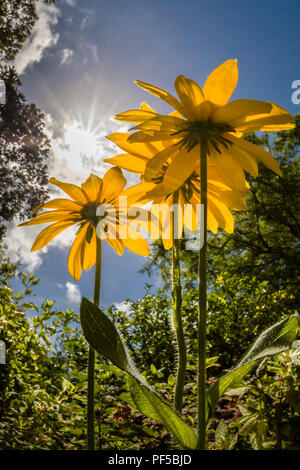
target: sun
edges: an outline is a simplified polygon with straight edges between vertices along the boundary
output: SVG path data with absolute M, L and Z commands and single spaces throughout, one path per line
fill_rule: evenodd
M 78 157 L 90 159 L 92 158 L 96 158 L 99 151 L 100 143 L 100 137 L 94 132 L 88 129 L 85 129 L 82 124 L 77 123 L 68 127 L 65 134 L 65 143 L 74 157 L 76 154 Z

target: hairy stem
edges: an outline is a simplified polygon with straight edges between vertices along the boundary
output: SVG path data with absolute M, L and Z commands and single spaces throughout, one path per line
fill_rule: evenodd
M 183 328 L 182 319 L 182 312 L 181 310 L 182 304 L 180 274 L 180 249 L 178 237 L 176 234 L 175 220 L 178 220 L 178 214 L 173 211 L 171 221 L 172 243 L 172 285 L 173 307 L 173 324 L 176 334 L 178 353 L 178 365 L 175 385 L 174 394 L 175 408 L 179 413 L 182 409 L 184 388 L 186 372 L 186 365 L 187 361 L 186 354 L 186 348 Z M 173 197 L 174 211 L 178 204 L 178 192 L 175 192 Z
M 94 381 L 95 369 L 95 350 L 89 345 L 88 368 L 88 386 L 87 409 L 87 444 L 88 450 L 94 450 L 95 446 L 95 418 L 94 401 L 95 395 L 94 391 L 95 385 Z M 97 237 L 96 264 L 95 272 L 94 295 L 94 301 L 95 305 L 99 306 L 100 297 L 101 275 L 101 254 L 102 240 Z
M 197 386 L 197 426 L 198 450 L 204 450 L 206 446 L 206 332 L 207 310 L 207 276 L 206 269 L 207 247 L 207 143 L 204 138 L 201 144 L 200 167 L 201 189 L 201 202 L 202 206 L 201 217 L 201 232 L 198 267 L 199 285 L 199 299 L 198 322 L 198 347 Z

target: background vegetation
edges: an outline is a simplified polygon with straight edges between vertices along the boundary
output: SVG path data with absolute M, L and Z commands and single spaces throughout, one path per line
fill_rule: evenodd
M 0 364 L 0 449 L 80 449 L 85 447 L 86 420 L 87 344 L 83 337 L 77 311 L 55 311 L 53 301 L 46 299 L 40 308 L 25 299 L 39 282 L 34 276 L 23 273 L 7 259 L 3 238 L 6 223 L 17 215 L 22 218 L 30 214 L 32 207 L 47 198 L 47 163 L 49 148 L 43 113 L 33 104 L 28 104 L 20 89 L 21 84 L 15 70 L 8 62 L 12 60 L 31 31 L 36 19 L 33 2 L 13 1 L 15 23 L 8 10 L 8 2 L 0 0 L 0 9 L 7 20 L 0 25 L 0 75 L 6 79 L 8 103 L 0 108 L 0 221 L 1 226 L 0 275 L 0 339 L 6 343 L 7 360 L 5 365 Z M 236 228 L 231 236 L 220 231 L 216 236 L 209 235 L 209 268 L 208 379 L 210 383 L 239 359 L 256 336 L 266 327 L 297 312 L 299 295 L 299 173 L 300 117 L 296 117 L 296 130 L 269 135 L 247 135 L 248 139 L 267 148 L 278 158 L 283 174 L 281 179 L 262 166 L 256 181 L 249 176 L 252 196 L 248 201 L 249 212 L 235 214 Z M 212 449 L 300 449 L 300 401 L 299 380 L 300 368 L 295 354 L 285 353 L 261 364 L 240 389 L 230 391 L 220 403 L 209 427 L 209 444 Z M 170 401 L 173 387 L 176 356 L 175 343 L 169 320 L 171 305 L 169 278 L 170 264 L 169 255 L 158 241 L 153 247 L 151 256 L 143 269 L 147 272 L 155 272 L 161 277 L 162 289 L 154 294 L 151 290 L 139 301 L 128 300 L 124 311 L 111 307 L 107 312 L 117 323 L 135 362 L 151 384 L 155 383 L 164 399 Z M 98 448 L 170 449 L 177 446 L 162 426 L 138 413 L 130 399 L 122 373 L 103 358 L 98 357 L 96 367 L 96 424 Z M 195 413 L 195 364 L 197 304 L 197 264 L 195 252 L 186 250 L 183 243 L 182 260 L 184 325 L 188 341 L 188 378 L 184 408 L 185 419 L 193 425 Z M 9 282 L 18 275 L 24 286 L 23 292 L 13 292 Z M 24 29 L 23 17 L 29 18 Z

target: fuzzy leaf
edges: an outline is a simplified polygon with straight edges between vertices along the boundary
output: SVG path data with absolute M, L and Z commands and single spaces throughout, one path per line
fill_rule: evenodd
M 293 348 L 293 341 L 297 338 L 299 317 L 294 316 L 280 321 L 263 332 L 253 344 L 237 366 L 235 367 L 228 373 L 215 382 L 210 388 L 208 392 L 208 400 L 212 412 L 218 401 L 223 395 L 227 391 L 231 389 L 236 388 L 242 385 L 244 377 L 250 372 L 257 362 L 259 360 L 282 352 Z
M 118 332 L 114 325 L 103 313 L 96 305 L 84 298 L 82 300 L 80 309 L 81 323 L 84 335 L 90 345 L 100 354 L 108 358 L 117 366 L 123 370 L 128 370 L 131 365 L 129 358 Z
M 164 424 L 183 447 L 190 449 L 195 449 L 197 442 L 194 432 L 171 407 L 160 398 L 155 392 L 150 389 L 143 376 L 136 370 L 124 345 L 117 329 L 111 321 L 96 305 L 84 298 L 83 297 L 80 310 L 82 327 L 85 337 L 91 346 L 100 354 L 108 358 L 117 366 L 121 369 L 127 372 L 130 391 L 134 402 L 141 413 Z
M 165 425 L 182 446 L 187 449 L 196 449 L 197 444 L 197 440 L 194 432 L 169 405 L 162 401 L 162 399 L 147 386 L 139 383 L 136 378 L 135 378 L 128 374 L 128 381 L 129 387 L 133 400 L 137 407 L 142 413 L 150 418 L 158 421 Z

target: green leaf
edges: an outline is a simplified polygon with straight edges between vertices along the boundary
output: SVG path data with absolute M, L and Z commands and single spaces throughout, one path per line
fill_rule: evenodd
M 117 366 L 121 369 L 127 371 L 131 370 L 132 365 L 129 357 L 125 349 L 125 347 L 115 326 L 114 325 L 95 304 L 89 301 L 84 297 L 81 302 L 80 313 L 81 322 L 85 338 L 92 347 L 97 350 L 98 353 L 108 358 Z
M 108 358 L 117 366 L 121 369 L 127 372 L 130 391 L 134 402 L 140 411 L 147 416 L 164 424 L 167 428 L 184 448 L 195 449 L 197 444 L 196 437 L 193 430 L 185 423 L 179 415 L 153 391 L 149 387 L 144 378 L 135 368 L 117 329 L 111 321 L 96 305 L 84 298 L 83 297 L 81 304 L 80 312 L 81 316 L 81 322 L 85 338 L 94 349 L 100 354 Z
M 128 379 L 129 389 L 134 402 L 139 410 L 145 415 L 164 424 L 168 429 L 184 448 L 191 449 L 196 449 L 197 441 L 194 431 L 185 423 L 177 413 L 146 385 L 139 383 L 135 377 L 128 375 Z
M 296 339 L 298 332 L 298 326 L 299 318 L 295 316 L 280 321 L 263 332 L 253 344 L 239 363 L 228 373 L 215 382 L 210 388 L 208 392 L 208 400 L 212 412 L 218 401 L 226 391 L 243 385 L 243 378 L 250 372 L 257 362 L 257 361 L 266 357 L 272 356 L 293 348 L 292 342 Z

